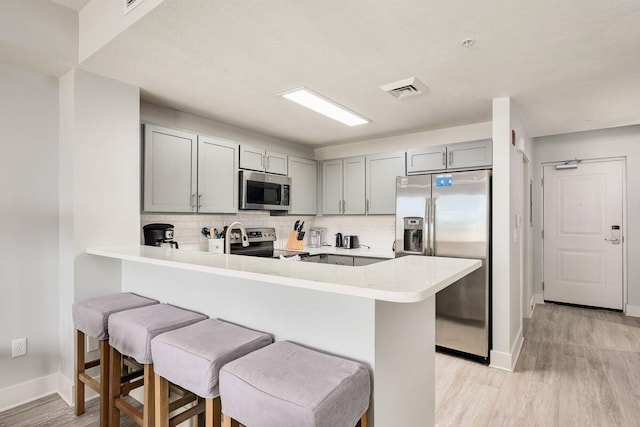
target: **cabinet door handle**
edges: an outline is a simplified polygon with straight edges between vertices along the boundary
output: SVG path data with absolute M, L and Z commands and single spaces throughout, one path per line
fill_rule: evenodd
M 452 151 L 450 152 L 449 153 L 449 164 L 450 166 L 453 165 L 453 161 L 454 157 L 453 155 L 453 151 Z
M 442 165 L 446 167 L 446 151 L 443 151 L 442 154 Z
M 192 209 L 193 211 L 196 205 L 195 201 L 196 195 L 194 192 L 192 195 L 191 193 L 191 204 L 190 202 Z
M 266 169 L 269 170 L 270 168 L 270 157 L 268 156 L 266 156 Z
M 202 206 L 202 194 L 198 194 L 198 207 L 201 208 Z
M 346 213 L 346 202 L 343 198 L 342 204 L 343 208 L 342 212 L 343 214 Z
M 338 202 L 338 212 L 339 214 L 342 213 L 342 202 L 340 199 Z
M 366 213 L 369 213 L 369 209 L 370 203 L 368 198 L 366 201 Z

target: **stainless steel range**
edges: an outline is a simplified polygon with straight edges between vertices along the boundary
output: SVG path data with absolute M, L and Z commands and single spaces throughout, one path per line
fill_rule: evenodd
M 230 233 L 230 253 L 232 254 L 271 258 L 280 258 L 280 254 L 286 257 L 291 257 L 297 255 L 304 257 L 309 256 L 308 252 L 280 250 L 274 248 L 274 242 L 277 240 L 275 228 L 266 227 L 264 228 L 246 228 L 249 244 L 247 247 L 243 247 L 242 244 L 240 229 L 232 229 Z

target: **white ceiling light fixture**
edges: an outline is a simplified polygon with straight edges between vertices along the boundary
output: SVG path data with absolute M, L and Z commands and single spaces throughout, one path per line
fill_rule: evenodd
M 301 87 L 278 94 L 278 95 L 314 111 L 325 116 L 340 122 L 351 127 L 370 123 L 370 121 L 362 116 L 344 107 L 324 96 L 305 87 Z

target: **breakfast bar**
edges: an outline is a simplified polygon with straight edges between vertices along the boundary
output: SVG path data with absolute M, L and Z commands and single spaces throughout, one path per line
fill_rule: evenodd
M 356 267 L 187 251 L 164 247 L 136 246 L 130 247 L 92 248 L 86 251 L 91 255 L 121 260 L 121 291 L 132 292 L 273 335 L 276 341 L 286 340 L 317 350 L 363 363 L 372 373 L 370 425 L 387 426 L 433 426 L 435 421 L 435 294 L 449 285 L 480 267 L 480 261 L 470 259 L 408 256 Z

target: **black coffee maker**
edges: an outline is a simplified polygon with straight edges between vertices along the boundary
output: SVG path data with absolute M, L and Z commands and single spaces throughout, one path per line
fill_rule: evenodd
M 172 224 L 154 223 L 143 226 L 144 244 L 150 246 L 167 246 L 178 249 L 178 242 L 173 240 L 174 234 L 174 227 Z

